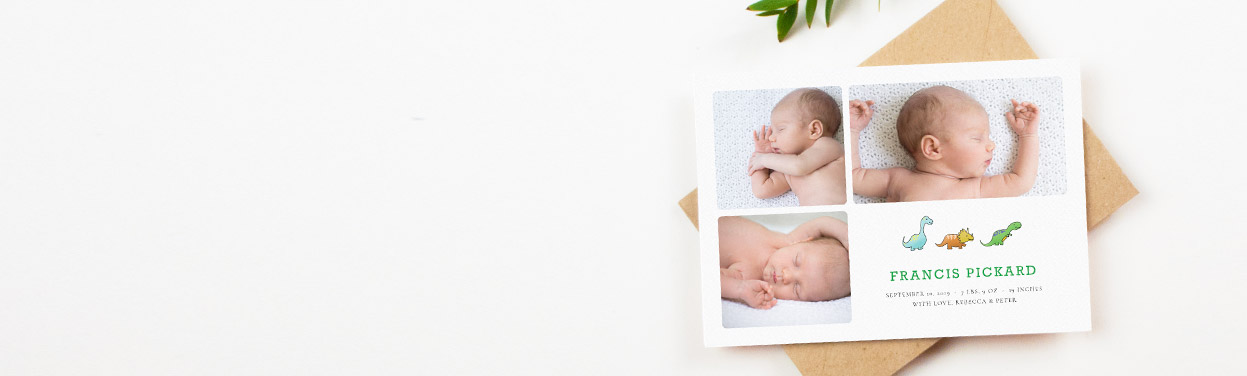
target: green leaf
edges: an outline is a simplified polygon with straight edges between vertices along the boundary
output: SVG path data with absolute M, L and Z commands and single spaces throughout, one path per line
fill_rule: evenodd
M 783 13 L 783 10 L 777 9 L 775 10 L 771 10 L 763 12 L 756 14 L 756 16 L 760 16 L 761 17 L 777 15 Z
M 805 11 L 805 18 L 807 22 L 807 28 L 812 27 L 812 23 L 817 7 L 817 0 L 807 0 Z
M 826 0 L 826 6 L 824 10 L 826 25 L 827 23 L 827 27 L 830 27 L 830 19 L 832 7 L 834 0 Z
M 746 10 L 755 11 L 765 11 L 782 9 L 790 6 L 796 4 L 799 0 L 761 0 L 748 6 Z
M 778 41 L 782 42 L 795 22 L 798 13 L 797 4 L 794 3 L 786 8 L 783 14 L 778 17 L 777 21 Z

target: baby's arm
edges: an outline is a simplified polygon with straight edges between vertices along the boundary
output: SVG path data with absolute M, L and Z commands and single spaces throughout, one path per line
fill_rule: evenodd
M 984 178 L 980 184 L 980 197 L 1015 197 L 1027 193 L 1033 186 L 1037 172 L 1039 142 L 1037 133 L 1040 113 L 1037 106 L 1028 102 L 1019 103 L 1015 100 L 1011 100 L 1014 109 L 1005 115 L 1010 126 L 1018 135 L 1018 157 L 1012 172 Z
M 776 197 L 790 190 L 786 177 L 781 173 L 777 173 L 767 169 L 753 169 L 752 162 L 754 158 L 750 158 L 751 165 L 747 167 L 747 172 L 750 177 L 752 191 L 756 198 L 763 199 Z M 772 129 L 764 125 L 758 130 L 753 132 L 753 139 L 755 143 L 755 150 L 753 155 L 756 156 L 760 153 L 768 153 L 771 149 L 769 139 Z
M 837 159 L 843 158 L 844 154 L 843 146 L 833 139 L 826 137 L 820 137 L 811 147 L 797 155 L 789 154 L 765 153 L 755 153 L 750 162 L 750 172 L 762 169 L 770 169 L 791 176 L 804 176 L 809 174 Z
M 849 248 L 847 224 L 837 219 L 830 217 L 819 217 L 800 225 L 787 235 L 790 242 L 795 243 L 809 240 L 817 238 L 833 238 L 839 241 L 846 249 Z
M 750 173 L 752 191 L 757 198 L 763 199 L 776 197 L 791 190 L 787 180 L 782 173 L 765 169 L 754 171 Z
M 770 284 L 760 280 L 744 280 L 740 279 L 740 272 L 726 268 L 721 268 L 721 297 L 727 299 L 736 300 L 744 303 L 754 308 L 765 309 L 770 309 L 777 303 Z
M 904 170 L 899 168 L 887 169 L 866 169 L 861 167 L 860 156 L 860 134 L 869 124 L 873 115 L 873 111 L 870 107 L 875 103 L 871 101 L 851 100 L 850 105 L 850 141 L 856 148 L 852 160 L 853 190 L 855 194 L 871 197 L 887 197 L 887 189 L 891 181 L 894 170 Z

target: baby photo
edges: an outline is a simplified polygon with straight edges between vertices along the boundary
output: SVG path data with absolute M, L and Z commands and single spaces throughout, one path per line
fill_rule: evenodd
M 846 200 L 846 175 L 839 87 L 799 88 L 727 91 L 714 92 L 713 110 L 719 209 L 739 209 L 844 204 Z
M 945 82 L 928 82 L 851 86 L 849 96 L 849 143 L 855 147 L 851 165 L 855 203 L 897 202 L 1052 195 L 1064 194 L 1066 190 L 1065 137 L 1061 79 L 1057 77 L 1044 77 Z
M 720 279 L 723 314 L 723 324 L 725 328 L 843 323 L 850 321 L 849 247 L 847 217 L 844 212 L 748 216 L 726 216 L 718 218 Z

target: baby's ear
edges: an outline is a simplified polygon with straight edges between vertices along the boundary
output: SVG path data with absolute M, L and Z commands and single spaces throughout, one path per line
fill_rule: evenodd
M 816 139 L 821 138 L 825 129 L 820 120 L 814 119 L 809 123 L 810 135 L 810 139 Z
M 942 158 L 940 141 L 934 135 L 925 135 L 920 141 L 920 153 L 925 157 L 931 160 L 938 160 Z

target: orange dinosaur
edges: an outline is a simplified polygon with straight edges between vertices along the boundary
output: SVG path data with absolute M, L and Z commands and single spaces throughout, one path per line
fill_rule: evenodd
M 935 245 L 938 246 L 946 246 L 950 250 L 955 246 L 959 249 L 963 249 L 967 242 L 973 240 L 974 238 L 972 234 L 968 233 L 968 229 L 962 229 L 956 234 L 947 234 L 944 238 L 942 243 Z

